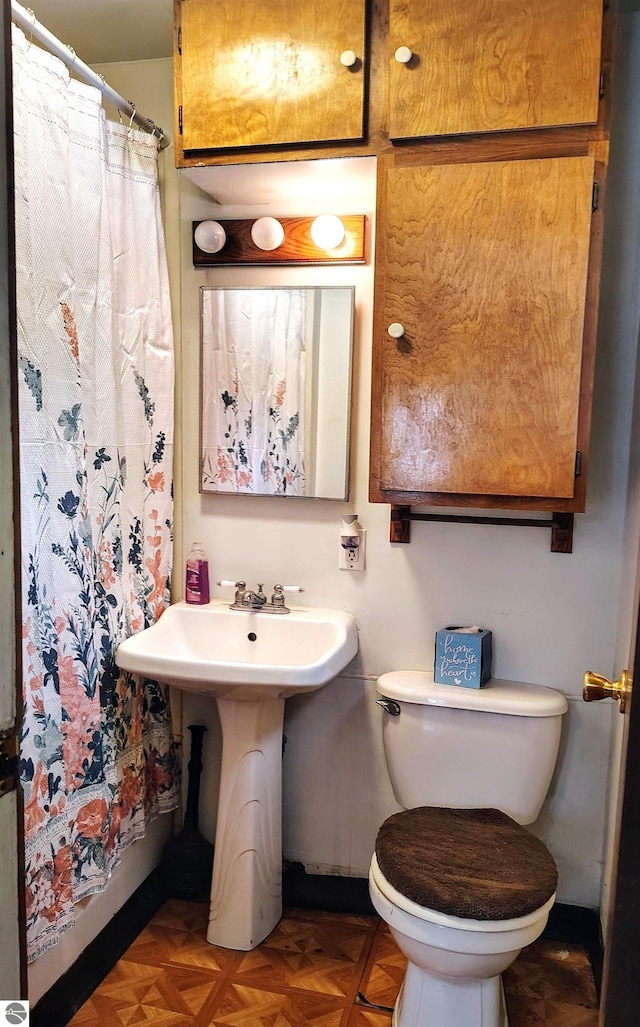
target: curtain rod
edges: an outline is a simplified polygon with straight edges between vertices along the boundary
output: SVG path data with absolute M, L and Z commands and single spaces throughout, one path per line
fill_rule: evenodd
M 106 99 L 134 121 L 139 127 L 158 138 L 160 149 L 164 149 L 170 143 L 164 131 L 151 120 L 137 113 L 135 106 L 132 102 L 125 99 L 105 82 L 104 78 L 79 59 L 72 47 L 62 43 L 37 20 L 33 11 L 23 7 L 15 0 L 11 0 L 12 19 L 26 31 L 30 37 L 34 38 L 62 60 L 70 69 L 86 82 L 98 88 Z

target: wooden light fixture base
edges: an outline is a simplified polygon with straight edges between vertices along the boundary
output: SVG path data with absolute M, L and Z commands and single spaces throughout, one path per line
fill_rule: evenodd
M 365 264 L 365 215 L 339 215 L 345 229 L 345 238 L 342 244 L 335 249 L 329 250 L 318 247 L 311 238 L 311 227 L 316 217 L 282 217 L 277 219 L 284 229 L 284 241 L 274 250 L 263 250 L 257 247 L 251 237 L 251 229 L 256 219 L 216 219 L 224 229 L 227 237 L 225 245 L 218 253 L 207 253 L 200 249 L 193 239 L 193 267 L 207 267 L 238 265 L 254 266 L 265 265 L 276 266 L 298 265 Z M 195 220 L 192 224 L 193 233 L 201 222 Z

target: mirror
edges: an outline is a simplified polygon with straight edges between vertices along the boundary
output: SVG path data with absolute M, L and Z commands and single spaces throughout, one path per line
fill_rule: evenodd
M 299 498 L 347 499 L 354 295 L 354 287 L 269 288 L 255 287 L 201 287 L 201 400 L 200 415 L 201 491 Z

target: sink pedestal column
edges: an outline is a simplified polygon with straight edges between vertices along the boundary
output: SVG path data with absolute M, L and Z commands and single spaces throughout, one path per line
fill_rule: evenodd
M 209 943 L 233 949 L 248 951 L 256 947 L 275 927 L 282 915 L 282 739 L 284 700 L 240 701 L 216 697 L 222 730 L 223 748 L 209 919 L 207 938 Z

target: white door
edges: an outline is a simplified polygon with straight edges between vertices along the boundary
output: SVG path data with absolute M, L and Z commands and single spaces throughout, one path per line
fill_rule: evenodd
M 7 112 L 8 102 L 5 76 L 0 73 L 0 1003 L 25 997 L 24 961 L 21 957 L 21 916 L 18 882 L 22 869 L 18 831 L 19 802 L 16 787 L 14 758 L 17 753 L 16 724 L 17 669 L 16 662 L 16 594 L 14 574 L 14 493 L 13 456 L 16 426 L 12 424 L 12 407 L 15 411 L 15 374 L 12 354 L 15 350 L 14 297 L 14 272 L 12 254 L 13 223 L 8 168 L 12 158 Z M 9 5 L 4 3 L 0 36 L 0 69 L 5 69 L 8 50 Z
M 625 718 L 616 725 L 621 737 L 619 767 L 616 758 L 617 746 L 613 749 L 617 773 L 617 810 L 609 882 L 612 898 L 609 905 L 600 1014 L 600 1027 L 629 1027 L 639 1022 L 640 980 L 638 973 L 638 954 L 640 950 L 640 875 L 638 871 L 640 863 L 640 762 L 640 561 L 632 598 L 634 615 L 627 675 L 631 678 L 626 682 L 623 675 L 613 685 Z M 601 692 L 609 692 L 609 685 L 601 689 L 597 681 L 592 690 L 585 679 L 585 698 L 602 698 Z

